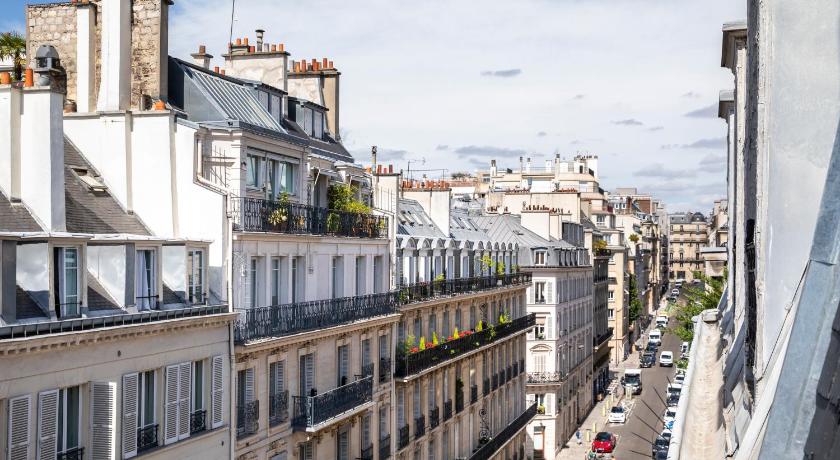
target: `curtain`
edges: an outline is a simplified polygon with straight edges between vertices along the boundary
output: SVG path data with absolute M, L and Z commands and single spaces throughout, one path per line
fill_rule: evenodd
M 135 259 L 135 294 L 137 307 L 138 311 L 152 310 L 156 305 L 153 298 L 156 293 L 156 280 L 155 271 L 154 252 L 150 250 L 139 250 Z

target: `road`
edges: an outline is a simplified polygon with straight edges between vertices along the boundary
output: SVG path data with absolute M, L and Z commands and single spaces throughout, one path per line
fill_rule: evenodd
M 672 351 L 678 360 L 681 340 L 673 334 L 665 333 L 662 339 L 662 345 L 657 353 L 657 367 L 642 369 L 643 390 L 641 395 L 633 396 L 633 407 L 625 424 L 621 425 L 608 425 L 605 429 L 613 432 L 619 437 L 615 457 L 622 460 L 629 459 L 651 459 L 651 446 L 656 437 L 663 429 L 662 416 L 665 412 L 666 388 L 668 382 L 673 380 L 676 367 L 659 367 L 659 352 L 666 350 Z M 674 320 L 670 319 L 669 327 L 674 326 Z

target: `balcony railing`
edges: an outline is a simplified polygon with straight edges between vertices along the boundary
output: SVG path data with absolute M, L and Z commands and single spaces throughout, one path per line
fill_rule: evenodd
M 142 452 L 157 447 L 159 443 L 158 438 L 158 424 L 151 424 L 137 429 L 137 453 Z
M 384 383 L 390 380 L 392 375 L 391 366 L 391 362 L 392 362 L 391 358 L 380 358 L 379 367 L 379 382 Z
M 501 287 L 531 283 L 531 273 L 511 273 L 513 274 L 497 275 L 439 280 L 399 286 L 397 290 L 400 292 L 400 303 L 404 304 L 423 301 L 437 297 L 474 292 Z
M 206 410 L 202 409 L 198 409 L 190 414 L 190 435 L 198 433 L 206 430 Z
M 490 391 L 490 378 L 485 378 L 483 381 L 482 392 L 484 397 L 485 396 L 489 395 Z
M 403 449 L 408 445 L 410 437 L 409 432 L 409 426 L 405 425 L 399 429 L 398 440 L 398 449 Z
M 565 376 L 560 372 L 528 372 L 527 383 L 530 384 L 544 384 L 559 383 L 565 380 Z
M 521 430 L 529 423 L 536 413 L 537 409 L 537 404 L 532 404 L 511 423 L 493 437 L 488 439 L 479 440 L 480 445 L 469 458 L 472 460 L 483 460 L 490 459 L 496 452 L 516 435 Z
M 387 238 L 388 230 L 387 217 L 370 214 L 347 212 L 312 206 L 255 198 L 240 197 L 232 199 L 234 228 L 235 231 L 295 234 L 327 235 L 366 238 Z
M 606 332 L 597 337 L 593 337 L 593 345 L 596 346 L 596 347 L 605 342 L 612 337 L 613 333 L 613 328 L 608 328 Z
M 372 400 L 372 377 L 369 376 L 315 396 L 294 396 L 294 417 L 292 422 L 294 427 L 300 429 L 310 428 L 325 422 Z
M 391 439 L 390 434 L 386 434 L 379 440 L 379 459 L 384 460 L 390 458 L 391 454 Z
M 360 456 L 360 460 L 373 460 L 374 456 L 374 448 L 373 444 L 370 444 L 369 446 L 361 449 Z
M 435 429 L 438 425 L 440 420 L 439 415 L 440 411 L 439 407 L 434 407 L 429 410 L 429 425 L 430 429 Z
M 464 408 L 465 405 L 464 400 L 464 394 L 463 389 L 456 389 L 455 398 L 455 409 L 456 413 L 460 413 Z
M 417 439 L 421 437 L 425 434 L 425 418 L 422 414 L 414 419 L 414 438 Z
M 371 362 L 366 364 L 362 365 L 361 374 L 362 377 L 373 376 L 374 372 L 374 363 Z
M 501 339 L 526 330 L 534 326 L 535 322 L 535 314 L 531 313 L 503 324 L 485 327 L 480 331 L 415 352 L 403 353 L 397 359 L 395 375 L 405 377 L 416 374 L 424 370 L 453 359 Z
M 56 454 L 56 460 L 84 460 L 84 447 L 75 447 L 62 452 Z
M 443 411 L 443 420 L 444 422 L 448 420 L 452 417 L 453 411 L 453 403 L 451 399 L 448 400 L 444 402 Z
M 478 386 L 473 384 L 470 388 L 470 404 L 474 403 L 478 401 Z
M 240 310 L 240 317 L 235 326 L 235 341 L 240 344 L 267 337 L 278 337 L 312 330 L 316 330 L 395 313 L 396 294 L 392 292 L 296 303 Z
M 259 400 L 247 402 L 239 407 L 237 407 L 237 437 L 239 438 L 251 435 L 257 432 L 258 428 L 259 414 Z
M 270 396 L 270 407 L 269 422 L 271 426 L 274 426 L 282 423 L 288 420 L 289 416 L 288 406 L 289 398 L 288 389 L 281 392 Z

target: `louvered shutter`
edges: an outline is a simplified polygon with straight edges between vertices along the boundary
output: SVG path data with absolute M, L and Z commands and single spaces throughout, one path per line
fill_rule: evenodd
M 366 414 L 362 420 L 362 448 L 365 448 L 371 444 L 370 430 L 371 428 L 371 414 Z
M 164 444 L 170 444 L 178 440 L 178 434 L 179 376 L 179 371 L 180 365 L 172 365 L 166 367 L 165 376 L 165 393 L 164 420 Z
M 313 460 L 313 452 L 314 448 L 313 443 L 310 441 L 301 445 L 302 455 L 301 454 L 302 460 Z
M 545 287 L 545 293 L 546 303 L 548 304 L 552 304 L 554 303 L 553 290 L 554 283 L 549 281 L 550 282 L 546 282 Z
M 339 439 L 339 460 L 349 460 L 349 434 L 347 430 L 340 432 Z
M 398 429 L 405 425 L 405 394 L 404 387 L 399 387 L 397 390 L 397 427 Z
M 313 358 L 311 354 L 303 356 L 304 368 L 304 384 L 305 396 L 309 396 L 314 386 L 314 373 Z
M 370 357 L 371 354 L 370 339 L 366 339 L 362 341 L 362 365 L 365 366 L 371 362 Z
M 7 440 L 8 446 L 8 460 L 26 460 L 29 458 L 30 430 L 30 417 L 31 395 L 17 397 L 9 400 L 8 407 L 8 436 Z
M 253 402 L 255 397 L 254 390 L 254 368 L 250 368 L 245 370 L 245 390 L 244 394 L 246 403 Z
M 58 401 L 59 395 L 58 390 L 50 390 L 39 393 L 38 400 L 38 433 L 37 456 L 38 460 L 51 460 L 55 459 L 57 451 L 58 409 Z
M 180 363 L 179 378 L 178 401 L 179 414 L 178 412 L 178 439 L 184 439 L 189 437 L 190 433 L 190 421 L 192 366 L 192 362 Z
M 532 282 L 532 284 L 527 291 L 527 300 L 526 300 L 528 304 L 533 304 L 534 302 L 534 294 L 536 287 L 536 282 Z
M 212 428 L 217 428 L 223 424 L 223 367 L 224 363 L 222 354 L 212 357 L 211 364 L 211 424 Z
M 546 338 L 549 339 L 553 339 L 554 337 L 554 320 L 551 314 L 549 314 L 545 319 L 546 334 Z
M 349 362 L 348 349 L 347 345 L 338 347 L 339 361 L 339 385 L 343 385 L 342 378 L 344 377 L 348 377 L 348 366 Z
M 138 405 L 139 377 L 137 373 L 123 375 L 122 396 L 122 446 L 123 458 L 130 458 L 136 456 L 137 452 Z
M 285 376 L 285 361 L 278 361 L 274 363 L 274 371 L 273 375 L 274 383 L 274 394 L 279 395 L 283 392 L 285 388 L 285 384 L 284 380 Z
M 91 382 L 91 425 L 90 460 L 114 460 L 116 456 L 115 444 L 116 430 L 116 382 Z M 136 378 L 137 374 L 133 374 L 135 379 L 134 395 L 131 400 L 134 407 L 134 416 L 129 427 L 132 434 L 132 456 L 136 454 L 136 407 L 137 403 L 136 390 Z

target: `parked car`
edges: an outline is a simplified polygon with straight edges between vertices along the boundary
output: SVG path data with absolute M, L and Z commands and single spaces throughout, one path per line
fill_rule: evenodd
M 668 321 L 668 317 L 664 315 L 660 315 L 656 317 L 656 327 L 659 328 L 663 328 L 667 327 Z
M 660 437 L 661 437 L 667 441 L 670 445 L 671 438 L 671 434 L 672 434 L 671 430 L 667 429 L 663 429 L 663 430 L 660 435 Z
M 672 394 L 681 395 L 682 385 L 681 383 L 669 383 L 667 386 L 667 394 L 671 395 Z
M 671 290 L 671 295 L 675 297 L 680 295 L 680 290 L 676 288 Z
M 662 332 L 658 329 L 652 329 L 648 334 L 648 342 L 651 343 L 655 344 L 657 347 L 661 345 Z
M 622 424 L 626 422 L 626 412 L 622 406 L 614 406 L 611 410 L 608 419 L 609 423 L 620 423 Z
M 669 394 L 666 401 L 667 405 L 667 407 L 675 407 L 677 406 L 679 402 L 680 396 L 679 394 Z
M 665 453 L 665 458 L 667 458 L 667 453 L 669 449 L 669 440 L 661 436 L 657 436 L 657 437 L 652 446 L 652 458 L 660 458 L 656 455 L 660 453 Z
M 659 363 L 660 365 L 661 366 L 673 367 L 673 353 L 670 351 L 664 351 L 660 353 Z
M 596 434 L 592 444 L 591 450 L 596 453 L 612 453 L 616 447 L 617 441 L 617 437 L 613 434 L 609 432 L 600 432 Z
M 671 430 L 676 416 L 676 408 L 672 407 L 667 407 L 665 413 L 663 416 L 663 423 L 665 428 Z
M 672 295 L 668 297 L 669 302 L 674 303 L 677 301 L 677 296 L 673 295 Z
M 649 342 L 646 345 L 645 352 L 648 353 L 648 352 L 651 353 L 655 354 L 657 350 L 657 345 L 653 343 Z
M 683 373 L 677 373 L 674 378 L 674 382 L 680 384 L 681 386 L 684 382 L 685 378 L 685 374 Z
M 689 350 L 689 343 L 687 342 L 682 342 L 680 349 L 680 353 L 681 359 L 686 359 L 688 358 Z
M 653 454 L 652 459 L 657 460 L 667 460 L 668 458 L 668 452 L 667 450 L 665 451 L 660 451 Z
M 640 361 L 640 367 L 645 368 L 650 368 L 654 366 L 656 362 L 656 356 L 654 352 L 647 352 L 647 351 L 642 354 Z

